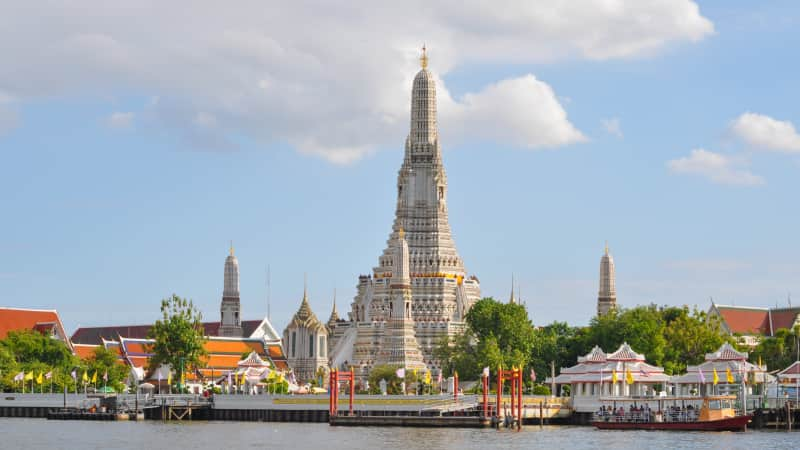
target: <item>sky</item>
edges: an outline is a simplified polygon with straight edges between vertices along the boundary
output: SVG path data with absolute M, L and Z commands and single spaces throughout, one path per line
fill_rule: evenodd
M 442 148 L 449 184 L 449 217 L 457 247 L 469 272 L 479 277 L 483 296 L 509 298 L 512 272 L 534 323 L 587 324 L 596 310 L 599 263 L 606 240 L 616 263 L 618 305 L 695 305 L 786 306 L 792 293 L 800 303 L 800 207 L 800 126 L 797 48 L 800 44 L 800 6 L 794 1 L 587 0 L 564 2 L 407 1 L 377 6 L 372 2 L 244 1 L 224 7 L 215 2 L 49 2 L 6 0 L 0 28 L 0 306 L 58 309 L 69 334 L 77 327 L 151 323 L 158 317 L 160 300 L 174 293 L 192 299 L 207 320 L 218 320 L 225 258 L 232 240 L 240 265 L 243 318 L 262 319 L 269 303 L 272 322 L 280 333 L 299 306 L 307 273 L 310 304 L 318 317 L 327 321 L 335 293 L 340 314 L 350 308 L 359 275 L 369 273 L 386 244 L 394 214 L 396 179 L 408 130 L 411 82 L 419 66 L 420 48 L 425 44 L 437 85 Z

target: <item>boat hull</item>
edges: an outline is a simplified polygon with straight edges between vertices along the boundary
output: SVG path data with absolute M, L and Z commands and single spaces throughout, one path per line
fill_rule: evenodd
M 593 421 L 592 425 L 599 429 L 603 429 L 624 430 L 628 429 L 635 430 L 665 430 L 688 431 L 745 431 L 748 424 L 753 416 L 748 415 L 709 421 L 683 422 L 635 422 Z

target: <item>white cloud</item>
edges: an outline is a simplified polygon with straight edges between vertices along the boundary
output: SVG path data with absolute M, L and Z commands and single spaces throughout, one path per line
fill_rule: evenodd
M 19 100 L 88 92 L 113 95 L 119 91 L 138 92 L 160 99 L 153 107 L 154 120 L 199 146 L 226 146 L 241 136 L 264 142 L 312 143 L 298 149 L 339 162 L 351 162 L 381 146 L 400 147 L 408 125 L 408 96 L 421 42 L 429 43 L 432 69 L 442 77 L 456 67 L 472 64 L 549 62 L 553 60 L 631 58 L 651 54 L 671 44 L 698 41 L 714 32 L 714 27 L 692 0 L 579 0 L 560 2 L 407 1 L 393 4 L 347 3 L 239 1 L 233 9 L 209 1 L 131 2 L 84 1 L 81 5 L 23 0 L 4 2 L 4 12 L 15 20 L 11 26 L 0 28 L 0 85 Z M 462 97 L 452 119 L 491 118 L 489 111 L 509 96 L 505 88 L 516 83 L 528 90 L 509 112 L 502 112 L 505 125 L 496 119 L 475 132 L 502 125 L 505 132 L 484 136 L 528 147 L 556 146 L 578 141 L 582 135 L 568 121 L 559 101 L 539 107 L 529 100 L 549 97 L 548 86 L 532 77 L 501 81 Z M 442 131 L 447 134 L 447 127 L 460 129 L 466 139 L 474 137 L 473 130 L 442 116 Z M 198 136 L 198 113 L 214 118 L 213 135 L 207 128 Z M 544 136 L 533 136 L 547 122 L 557 127 Z
M 611 118 L 607 119 L 602 119 L 601 123 L 606 132 L 619 138 L 623 138 L 623 134 L 621 129 L 620 120 L 617 118 Z
M 763 178 L 742 167 L 744 163 L 740 160 L 702 149 L 693 149 L 689 156 L 673 160 L 667 162 L 667 166 L 672 173 L 696 175 L 704 177 L 715 183 L 721 184 L 747 186 L 761 185 L 765 183 Z
M 473 137 L 496 141 L 509 140 L 515 145 L 526 148 L 551 148 L 586 141 L 585 136 L 568 121 L 566 112 L 557 99 L 554 92 L 550 86 L 529 74 L 523 77 L 505 80 L 489 86 L 481 92 L 466 94 L 461 101 L 452 101 L 448 94 L 440 95 L 442 121 L 448 124 L 443 132 L 446 138 Z
M 132 127 L 135 116 L 135 113 L 131 112 L 114 112 L 106 118 L 106 123 L 108 127 L 115 129 L 128 129 Z
M 751 146 L 767 150 L 772 150 L 791 153 L 800 153 L 800 136 L 791 122 L 787 121 L 780 121 L 765 115 L 748 112 L 741 115 L 731 123 L 731 128 L 732 132 Z

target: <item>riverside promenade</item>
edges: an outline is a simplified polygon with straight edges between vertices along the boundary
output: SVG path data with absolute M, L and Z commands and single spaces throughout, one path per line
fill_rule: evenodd
M 115 395 L 89 394 L 40 394 L 2 393 L 0 397 L 0 417 L 52 418 L 57 411 L 85 412 L 90 410 L 132 415 L 150 420 L 207 420 L 230 421 L 298 422 L 330 423 L 329 400 L 328 394 L 310 395 L 215 395 L 207 398 L 200 395 L 147 395 L 119 394 Z M 474 395 L 464 395 L 454 399 L 449 395 L 427 396 L 402 396 L 356 395 L 353 400 L 353 416 L 392 417 L 464 417 L 480 415 L 481 397 Z M 523 418 L 537 424 L 541 410 L 549 422 L 568 421 L 571 412 L 564 399 L 534 396 L 524 397 Z M 341 395 L 339 417 L 346 417 L 349 399 Z

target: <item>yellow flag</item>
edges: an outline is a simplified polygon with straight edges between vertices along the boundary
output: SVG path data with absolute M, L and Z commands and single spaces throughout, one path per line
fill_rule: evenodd
M 26 381 L 28 381 L 33 380 L 34 376 L 34 374 L 32 370 L 30 373 L 25 374 L 24 379 Z
M 416 379 L 417 375 L 417 369 L 413 369 L 413 375 Z
M 731 371 L 729 367 L 727 367 L 726 370 L 726 378 L 728 383 L 734 383 L 735 381 Z
M 181 377 L 181 385 L 184 385 L 185 383 L 185 372 L 182 372 Z
M 627 384 L 631 385 L 634 383 L 634 379 L 630 369 L 627 369 L 626 372 L 626 380 Z
M 615 369 L 612 369 L 612 384 L 616 384 L 618 381 L 617 373 Z
M 172 375 L 171 371 L 169 372 L 168 373 L 168 377 L 167 381 L 168 385 L 171 385 L 172 383 Z
M 432 380 L 430 371 L 427 371 L 425 375 L 425 384 L 431 384 Z
M 713 385 L 717 385 L 719 381 L 719 377 L 715 367 L 713 370 Z
M 97 370 L 95 370 L 92 377 L 91 381 L 92 383 L 96 383 L 97 379 Z
M 88 371 L 85 370 L 82 377 L 82 381 L 84 382 L 88 382 L 89 380 L 88 375 Z
M 36 379 L 37 384 L 41 385 L 43 382 L 43 374 L 41 371 L 40 373 Z

